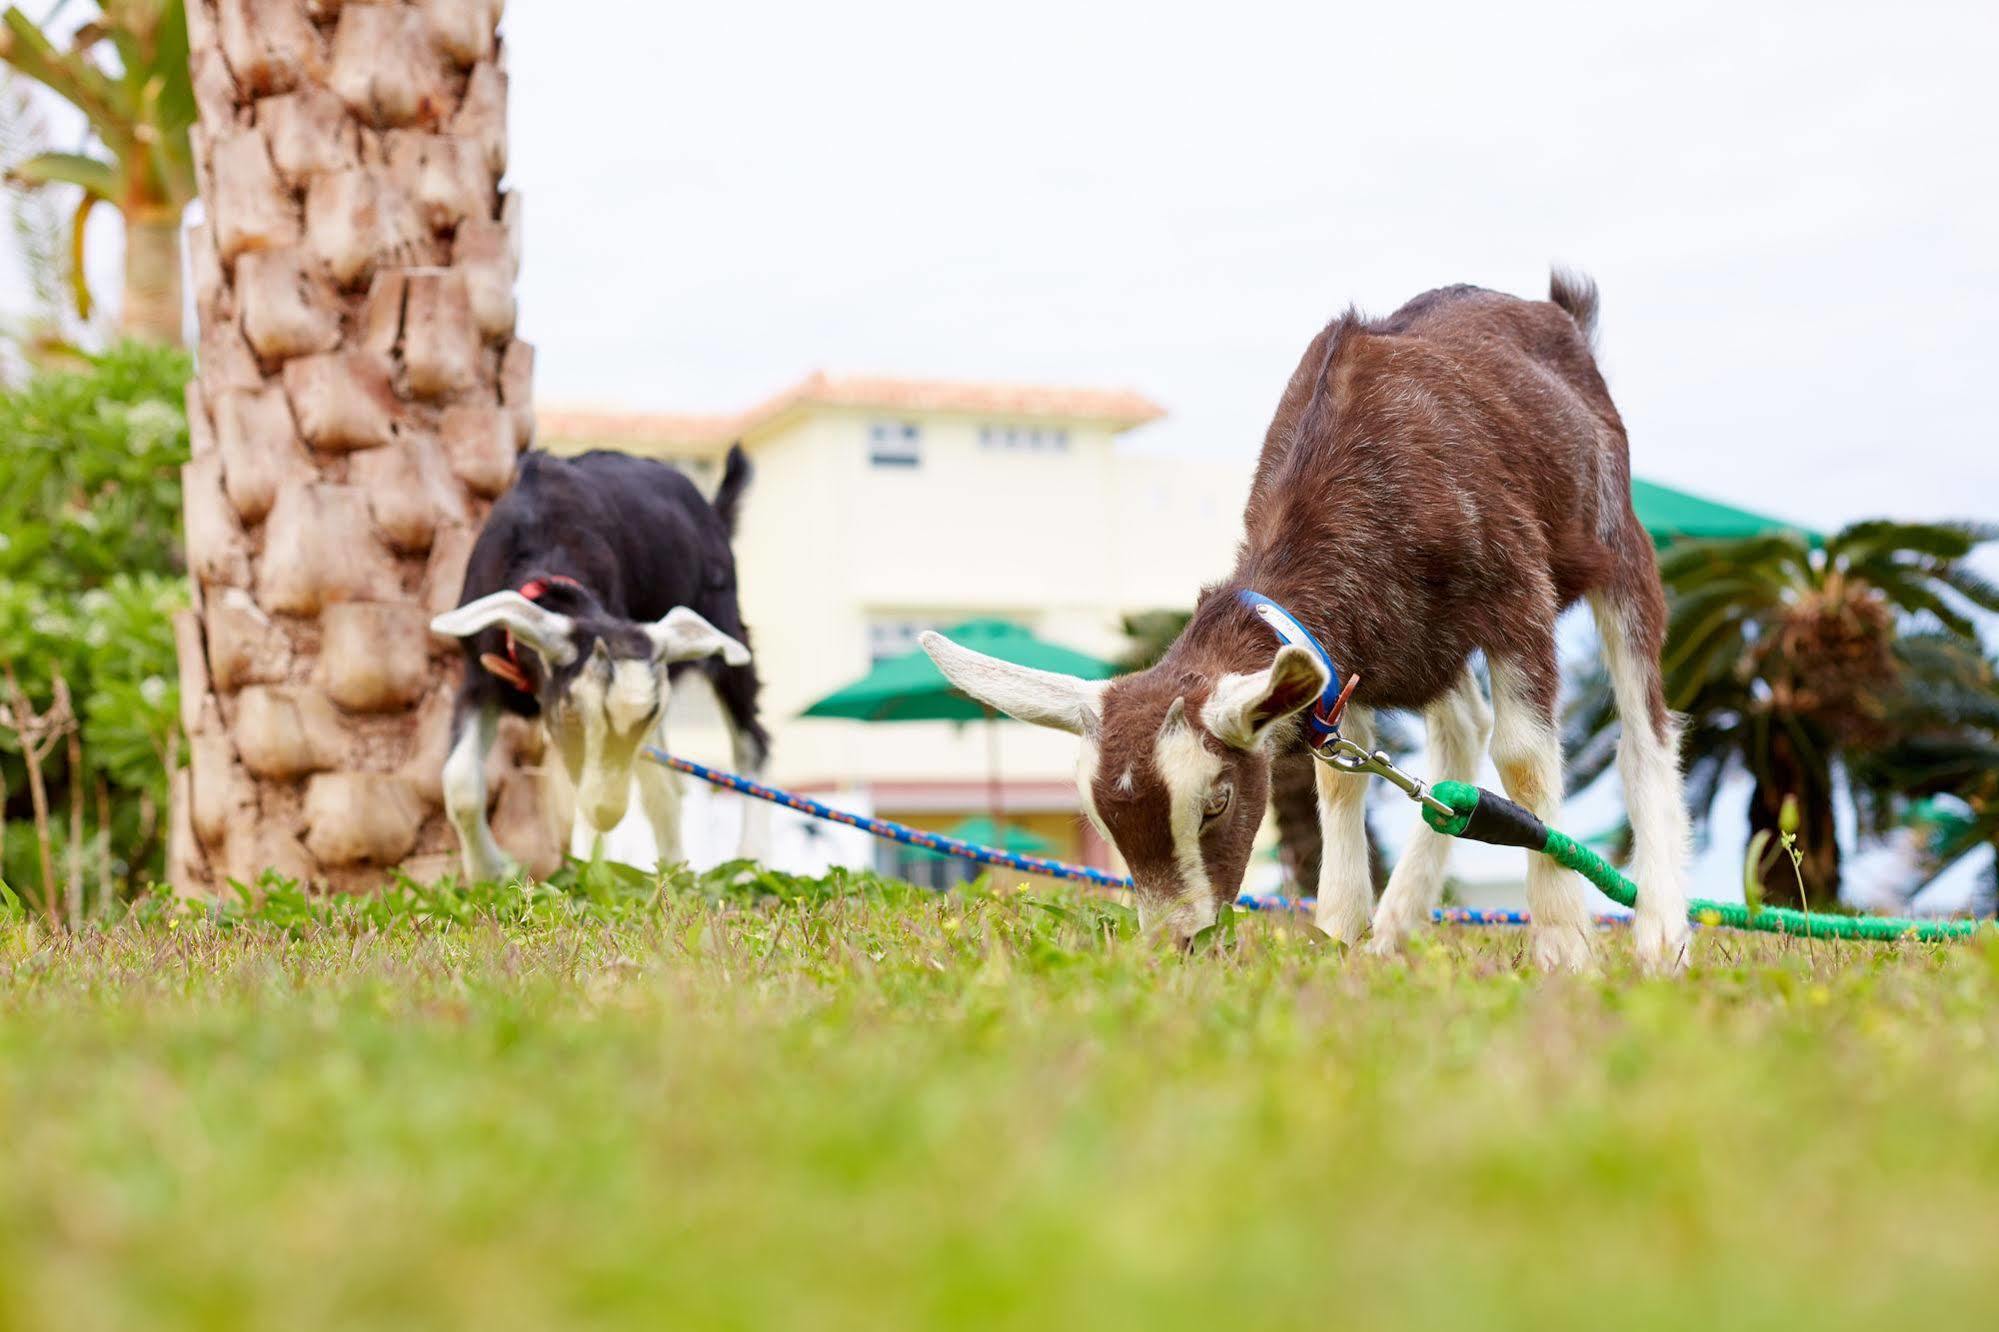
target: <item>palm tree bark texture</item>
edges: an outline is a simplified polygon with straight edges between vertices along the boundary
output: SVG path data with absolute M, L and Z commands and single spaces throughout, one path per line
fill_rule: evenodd
M 187 12 L 198 121 L 192 137 L 206 221 L 189 235 L 199 332 L 199 376 L 187 393 L 193 456 L 184 473 L 184 513 L 193 605 L 176 623 L 190 767 L 175 776 L 169 874 L 179 890 L 206 893 L 271 872 L 317 886 L 366 891 L 400 868 L 421 879 L 448 872 L 456 856 L 439 789 L 459 653 L 427 632 L 430 617 L 456 604 L 475 531 L 532 437 L 531 348 L 514 336 L 521 200 L 504 189 L 506 78 L 498 26 L 503 0 L 344 3 L 334 0 L 189 0 Z M 492 756 L 495 833 L 524 867 L 543 873 L 560 863 L 562 812 L 533 730 L 510 726 Z

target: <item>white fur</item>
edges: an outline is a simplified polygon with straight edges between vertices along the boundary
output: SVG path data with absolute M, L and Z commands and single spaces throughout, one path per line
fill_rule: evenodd
M 468 718 L 445 762 L 442 775 L 443 796 L 448 818 L 459 834 L 462 861 L 467 879 L 476 882 L 507 877 L 517 868 L 496 842 L 488 824 L 486 806 L 485 759 L 497 733 L 497 712 L 491 706 Z
M 681 820 L 681 789 L 679 774 L 661 764 L 649 761 L 636 764 L 635 772 L 640 804 L 653 833 L 657 860 L 664 862 L 677 862 L 682 859 Z M 664 717 L 653 729 L 652 742 L 664 750 L 666 744 Z
M 1226 674 L 1217 680 L 1203 709 L 1202 721 L 1216 737 L 1239 749 L 1249 749 L 1260 743 L 1277 722 L 1306 706 L 1325 688 L 1328 678 L 1326 669 L 1314 652 L 1295 644 L 1285 644 L 1278 649 L 1269 668 L 1255 672 Z M 1281 687 L 1303 688 L 1309 684 L 1309 692 L 1300 706 L 1274 716 L 1263 713 L 1268 699 Z
M 1315 913 L 1315 925 L 1331 938 L 1350 945 L 1358 943 L 1367 930 L 1374 906 L 1365 824 L 1366 800 L 1371 778 L 1341 772 L 1326 764 L 1316 762 L 1322 841 L 1322 855 Z M 1371 748 L 1375 736 L 1370 712 L 1350 705 L 1341 724 L 1344 735 L 1358 745 Z
M 504 627 L 553 665 L 565 665 L 574 660 L 577 653 L 571 637 L 574 623 L 570 617 L 548 610 L 516 591 L 498 591 L 435 617 L 430 625 L 432 632 L 449 637 L 467 638 L 497 624 Z
M 1425 927 L 1441 894 L 1453 838 L 1433 831 L 1426 824 L 1419 827 L 1395 865 L 1373 922 L 1372 952 L 1389 953 L 1398 950 L 1409 936 Z M 1450 690 L 1424 711 L 1427 734 L 1426 756 L 1432 765 L 1432 779 L 1470 782 L 1476 779 L 1478 765 L 1492 727 L 1492 717 L 1475 676 L 1467 664 Z
M 1080 746 L 1076 776 L 1081 808 L 1090 822 L 1107 842 L 1115 843 L 1095 805 L 1094 786 L 1100 758 L 1098 747 L 1090 737 L 1085 736 Z M 1128 769 L 1125 777 L 1131 776 Z
M 1196 730 L 1181 717 L 1164 724 L 1154 741 L 1154 760 L 1168 791 L 1169 822 L 1179 880 L 1178 891 L 1158 923 L 1171 931 L 1176 938 L 1185 939 L 1214 922 L 1218 910 L 1200 843 L 1204 807 L 1209 790 L 1223 763 L 1202 743 Z M 1147 894 L 1139 893 L 1142 919 L 1146 914 Z
M 719 654 L 729 666 L 743 666 L 751 660 L 749 650 L 739 641 L 723 633 L 690 608 L 679 605 L 657 621 L 645 627 L 654 647 L 655 660 L 670 663 L 688 661 Z
M 1562 761 L 1559 739 L 1545 710 L 1534 702 L 1521 669 L 1502 659 L 1490 660 L 1495 719 L 1491 751 L 1509 797 L 1551 826 L 1559 826 L 1562 792 Z M 1527 852 L 1527 901 L 1532 920 L 1530 949 L 1534 962 L 1544 970 L 1585 970 L 1593 964 L 1594 932 L 1581 879 L 1538 851 Z
M 1625 616 L 1604 596 L 1590 599 L 1621 722 L 1618 763 L 1635 844 L 1631 868 L 1638 892 L 1633 943 L 1643 965 L 1660 971 L 1678 970 L 1686 965 L 1690 931 L 1686 913 L 1686 881 L 1690 839 L 1674 728 L 1662 739 L 1651 724 L 1648 667 L 1632 646 Z
M 601 656 L 586 665 L 570 684 L 567 709 L 581 724 L 583 742 L 579 771 L 571 772 L 577 787 L 577 816 L 598 833 L 608 833 L 621 821 L 628 807 L 633 785 L 633 764 L 638 750 L 657 720 L 664 718 L 669 692 L 663 665 L 636 659 L 613 660 Z
M 951 683 L 964 693 L 1016 719 L 1085 736 L 1096 729 L 1106 683 L 1016 665 L 961 647 L 933 630 L 921 634 L 919 643 Z

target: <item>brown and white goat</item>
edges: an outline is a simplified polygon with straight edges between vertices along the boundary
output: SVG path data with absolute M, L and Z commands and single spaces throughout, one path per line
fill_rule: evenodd
M 1651 541 L 1632 510 L 1626 434 L 1590 350 L 1597 295 L 1588 281 L 1556 273 L 1547 303 L 1457 285 L 1421 295 L 1384 320 L 1338 317 L 1309 344 L 1269 427 L 1248 502 L 1237 568 L 1225 583 L 1204 590 L 1188 627 L 1156 667 L 1106 683 L 1025 670 L 925 634 L 924 647 L 958 688 L 1018 718 L 1082 736 L 1079 782 L 1084 810 L 1126 858 L 1143 918 L 1187 939 L 1235 897 L 1265 805 L 1272 748 L 1292 740 L 1297 714 L 1318 698 L 1329 677 L 1314 652 L 1281 642 L 1239 596 L 1249 589 L 1284 605 L 1358 682 L 1343 724 L 1349 738 L 1368 744 L 1375 709 L 1417 709 L 1425 717 L 1431 778 L 1472 781 L 1487 741 L 1509 797 L 1553 823 L 1562 797 L 1556 617 L 1579 598 L 1590 600 L 1623 721 L 1619 763 L 1635 839 L 1636 949 L 1650 967 L 1682 966 L 1688 937 L 1684 898 L 1687 828 L 1673 722 L 1663 701 L 1659 665 L 1665 610 Z M 1423 827 L 1402 856 L 1375 911 L 1364 840 L 1366 777 L 1318 767 L 1324 847 L 1316 922 L 1332 938 L 1356 942 L 1372 924 L 1372 949 L 1391 952 L 1427 922 L 1441 891 L 1451 839 Z M 1527 878 L 1533 960 L 1551 970 L 1588 966 L 1594 937 L 1580 879 L 1530 852 Z M 1493 691 L 1490 710 L 1469 661 L 1484 654 Z

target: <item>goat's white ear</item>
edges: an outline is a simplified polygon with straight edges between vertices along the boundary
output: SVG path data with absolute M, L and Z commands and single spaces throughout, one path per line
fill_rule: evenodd
M 918 642 L 955 688 L 1017 720 L 1080 734 L 1091 734 L 1097 727 L 1105 683 L 1016 665 L 959 646 L 935 631 L 922 633 Z
M 1322 693 L 1330 679 L 1324 666 L 1313 652 L 1294 643 L 1279 648 L 1271 666 L 1264 671 L 1225 675 L 1218 680 L 1203 709 L 1203 721 L 1212 733 L 1232 747 L 1246 750 L 1256 746 L 1274 724 L 1312 704 Z
M 745 645 L 717 629 L 698 613 L 686 606 L 674 608 L 658 621 L 645 627 L 654 647 L 655 659 L 669 663 L 693 660 L 719 654 L 729 666 L 744 666 L 751 660 L 751 654 Z
M 571 635 L 574 625 L 572 618 L 547 609 L 515 591 L 498 591 L 435 617 L 429 625 L 433 633 L 456 638 L 469 638 L 492 626 L 504 627 L 548 662 L 559 667 L 575 660 L 576 650 Z

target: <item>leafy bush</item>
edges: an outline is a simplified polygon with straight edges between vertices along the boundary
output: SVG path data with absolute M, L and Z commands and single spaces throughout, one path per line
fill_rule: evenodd
M 80 801 L 84 818 L 83 873 L 92 894 L 120 894 L 162 872 L 167 780 L 175 751 L 178 701 L 170 615 L 186 600 L 179 539 L 180 469 L 190 450 L 182 400 L 191 365 L 179 350 L 131 342 L 115 347 L 78 370 L 46 371 L 0 399 L 0 667 L 11 667 L 32 707 L 47 710 L 58 677 L 67 682 L 80 726 L 81 769 L 72 773 L 63 744 L 45 762 L 59 878 L 67 871 L 70 802 Z M 14 733 L 0 728 L 0 780 L 5 782 L 5 834 L 0 875 L 26 896 L 39 899 L 43 887 L 21 746 Z M 8 690 L 0 675 L 0 708 Z

